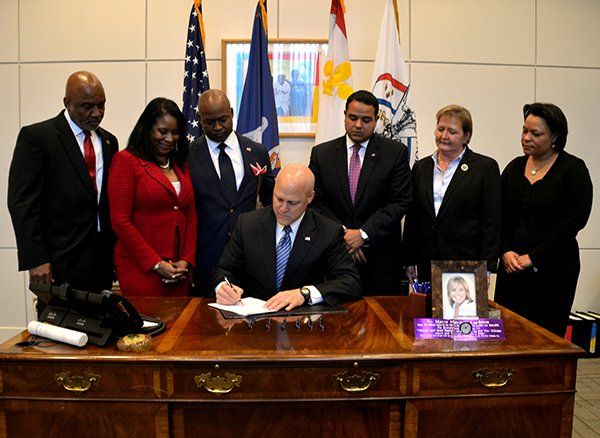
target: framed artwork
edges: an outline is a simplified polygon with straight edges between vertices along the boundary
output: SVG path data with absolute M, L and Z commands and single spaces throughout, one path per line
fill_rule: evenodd
M 319 68 L 327 48 L 327 40 L 302 40 L 270 39 L 268 47 L 268 52 L 273 80 L 273 87 L 278 117 L 279 137 L 314 137 L 317 122 L 318 99 L 314 98 L 317 94 Z M 250 40 L 222 40 L 222 89 L 227 93 L 234 110 L 234 126 L 237 122 L 237 115 L 242 95 L 248 64 L 250 45 Z
M 432 314 L 433 318 L 454 319 L 463 319 L 488 318 L 487 269 L 486 261 L 432 261 Z

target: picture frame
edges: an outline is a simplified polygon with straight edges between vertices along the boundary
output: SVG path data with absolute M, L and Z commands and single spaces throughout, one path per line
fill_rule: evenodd
M 321 39 L 270 39 L 268 45 L 268 54 L 270 62 L 278 117 L 279 137 L 314 137 L 317 123 L 318 99 L 313 98 L 316 94 L 319 81 L 319 68 L 323 61 L 327 48 L 327 40 Z M 221 56 L 222 68 L 222 88 L 229 98 L 234 110 L 234 124 L 237 124 L 237 115 L 242 95 L 247 68 L 250 46 L 250 39 L 223 39 Z
M 487 263 L 483 261 L 432 261 L 432 314 L 433 318 L 454 319 L 464 319 L 487 318 L 489 310 L 487 288 Z

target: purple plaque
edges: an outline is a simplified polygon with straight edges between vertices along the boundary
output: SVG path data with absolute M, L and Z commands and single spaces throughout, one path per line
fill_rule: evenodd
M 505 336 L 502 319 L 462 319 L 452 320 L 432 318 L 415 318 L 414 323 L 415 339 L 419 340 L 426 339 L 438 339 L 449 338 L 463 341 L 489 339 L 504 340 Z

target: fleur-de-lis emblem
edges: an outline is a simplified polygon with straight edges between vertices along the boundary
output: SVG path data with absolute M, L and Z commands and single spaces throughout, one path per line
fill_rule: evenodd
M 333 61 L 329 60 L 325 64 L 323 68 L 323 73 L 326 78 L 323 82 L 323 93 L 332 96 L 336 95 L 342 99 L 346 100 L 353 91 L 352 87 L 344 81 L 350 78 L 352 73 L 351 69 L 351 65 L 349 61 L 344 62 L 335 67 Z

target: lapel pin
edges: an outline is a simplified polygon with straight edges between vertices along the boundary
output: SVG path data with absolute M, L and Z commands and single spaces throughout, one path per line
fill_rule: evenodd
M 468 170 L 469 166 L 466 164 L 462 164 L 461 166 L 461 170 L 465 172 Z
M 246 151 L 249 152 L 253 151 L 252 150 L 250 147 L 246 147 Z
M 305 241 L 309 242 L 311 241 L 311 237 L 309 236 L 305 236 L 304 239 Z
M 377 154 L 373 153 L 372 152 L 371 157 L 375 157 L 376 155 Z

